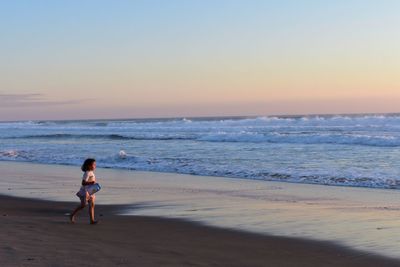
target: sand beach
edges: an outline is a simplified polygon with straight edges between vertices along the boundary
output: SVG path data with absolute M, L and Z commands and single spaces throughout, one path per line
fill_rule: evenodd
M 97 208 L 101 223 L 94 226 L 87 224 L 88 216 L 83 214 L 74 226 L 68 222 L 68 217 L 62 215 L 73 208 L 74 203 L 44 201 L 1 196 L 0 207 L 1 214 L 0 221 L 1 228 L 0 235 L 2 242 L 0 250 L 0 266 L 7 266 L 398 266 L 400 262 L 375 255 L 349 249 L 326 242 L 318 242 L 302 239 L 267 236 L 204 226 L 180 220 L 138 216 L 119 216 L 115 213 L 122 207 L 102 205 Z
M 383 196 L 393 198 L 398 195 L 390 196 L 394 191 L 278 183 L 267 183 L 263 181 L 243 181 L 239 179 L 213 178 L 214 184 L 205 177 L 100 169 L 96 171 L 103 188 L 97 197 L 96 216 L 100 221 L 99 225 L 89 226 L 87 210 L 78 215 L 76 224 L 68 223 L 68 214 L 78 202 L 73 193 L 79 184 L 79 171 L 76 166 L 63 166 L 25 163 L 1 162 L 0 238 L 2 242 L 0 257 L 0 266 L 215 266 L 399 266 L 400 262 L 395 256 L 395 240 L 384 240 L 385 233 L 396 239 L 395 223 L 396 205 L 378 208 L 380 201 L 390 204 Z M 367 232 L 357 240 L 351 236 L 357 234 L 351 225 L 364 230 L 370 228 L 371 233 Z M 335 227 L 323 221 L 323 217 L 329 219 L 336 217 L 341 219 L 333 223 Z M 314 195 L 306 200 L 307 190 L 314 190 Z M 314 228 L 315 235 L 310 238 L 309 227 Z M 346 209 L 337 204 L 348 202 Z M 373 200 L 374 208 L 366 199 Z M 326 235 L 321 234 L 322 229 L 326 229 Z M 372 219 L 370 213 L 378 213 Z M 353 242 L 346 242 L 346 237 Z

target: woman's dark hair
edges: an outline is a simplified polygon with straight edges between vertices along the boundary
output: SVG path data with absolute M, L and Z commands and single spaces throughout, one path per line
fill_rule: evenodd
M 90 171 L 91 169 L 92 164 L 96 161 L 95 159 L 91 158 L 87 158 L 84 162 L 82 166 L 81 165 L 81 169 L 83 172 Z

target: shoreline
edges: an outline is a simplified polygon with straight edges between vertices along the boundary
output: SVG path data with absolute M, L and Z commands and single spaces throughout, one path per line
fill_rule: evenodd
M 0 195 L 0 217 L 1 227 L 0 238 L 3 242 L 0 251 L 0 265 L 5 266 L 21 265 L 28 266 L 68 266 L 81 265 L 90 259 L 90 264 L 83 266 L 110 266 L 114 265 L 133 266 L 260 266 L 398 266 L 400 261 L 386 257 L 355 250 L 329 242 L 309 240 L 298 238 L 270 236 L 207 226 L 183 220 L 141 216 L 122 216 L 116 214 L 124 207 L 120 205 L 98 205 L 95 210 L 100 223 L 94 226 L 88 224 L 87 208 L 79 214 L 75 224 L 70 224 L 65 213 L 70 212 L 77 203 L 49 201 Z
M 281 180 L 272 180 L 240 177 L 230 176 L 207 175 L 203 174 L 198 174 L 179 172 L 160 171 L 154 170 L 144 170 L 125 168 L 103 167 L 98 167 L 98 169 L 102 169 L 114 171 L 132 172 L 141 173 L 148 173 L 164 175 L 179 175 L 183 176 L 204 177 L 211 177 L 219 179 L 232 179 L 246 181 L 253 181 L 271 183 L 279 183 L 299 185 L 305 185 L 340 188 L 368 189 L 373 190 L 377 190 L 400 191 L 400 186 L 384 187 L 359 186 L 348 184 L 344 185 L 336 184 L 325 184 L 306 182 L 300 182 Z M 0 164 L 5 163 L 16 164 L 20 164 L 49 166 L 80 167 L 80 164 L 58 163 L 52 163 L 36 162 L 24 161 L 4 160 L 0 160 Z

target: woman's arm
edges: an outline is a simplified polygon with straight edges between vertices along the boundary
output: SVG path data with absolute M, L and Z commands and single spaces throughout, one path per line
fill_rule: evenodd
M 84 180 L 82 180 L 82 184 L 83 186 L 87 185 L 91 185 L 96 183 L 94 182 L 96 181 L 88 182 Z

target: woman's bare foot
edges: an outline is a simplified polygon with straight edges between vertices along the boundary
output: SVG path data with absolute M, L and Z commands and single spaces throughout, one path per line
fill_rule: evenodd
M 72 214 L 69 215 L 70 221 L 73 225 L 75 222 L 75 216 Z

